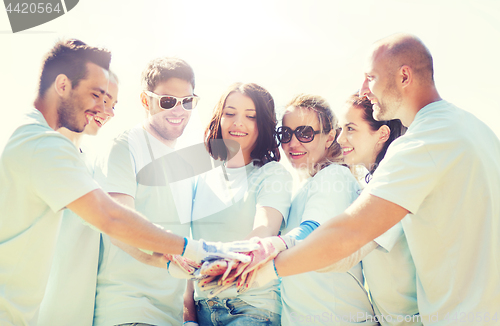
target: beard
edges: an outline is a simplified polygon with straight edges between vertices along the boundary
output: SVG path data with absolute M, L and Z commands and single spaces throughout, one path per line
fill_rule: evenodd
M 83 113 L 84 111 L 78 103 L 80 103 L 73 98 L 73 91 L 67 99 L 62 99 L 60 104 L 57 110 L 59 122 L 59 127 L 64 127 L 74 132 L 79 132 L 77 133 L 83 132 L 86 124 L 84 123 L 80 126 L 78 119 L 78 113 Z
M 395 82 L 393 79 L 392 82 L 386 86 L 383 92 L 382 96 L 379 100 L 374 106 L 373 116 L 375 120 L 380 121 L 385 121 L 389 120 L 396 119 L 396 112 L 400 109 L 402 102 L 402 96 L 398 91 L 395 84 Z

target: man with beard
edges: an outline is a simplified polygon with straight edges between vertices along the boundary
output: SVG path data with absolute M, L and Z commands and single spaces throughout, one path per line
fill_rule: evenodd
M 134 246 L 162 253 L 181 254 L 199 261 L 207 256 L 204 246 L 219 253 L 234 249 L 218 244 L 206 244 L 181 237 L 168 232 L 148 221 L 140 214 L 116 202 L 100 188 L 92 178 L 73 143 L 55 130 L 61 127 L 80 133 L 94 116 L 104 111 L 104 98 L 108 85 L 108 72 L 110 55 L 108 51 L 89 46 L 79 40 L 59 41 L 48 53 L 42 65 L 38 95 L 34 104 L 35 108 L 28 113 L 24 122 L 14 132 L 8 141 L 0 158 L 0 325 L 35 325 L 41 300 L 44 294 L 62 214 L 62 209 L 66 207 L 107 234 Z
M 142 77 L 143 92 L 139 95 L 147 118 L 135 127 L 118 136 L 114 141 L 109 151 L 104 152 L 97 162 L 95 177 L 99 183 L 112 197 L 126 206 L 135 209 L 146 216 L 150 221 L 173 231 L 188 238 L 190 230 L 190 221 L 194 187 L 194 179 L 174 180 L 179 175 L 194 175 L 189 169 L 193 162 L 184 161 L 174 149 L 177 139 L 183 132 L 198 101 L 198 97 L 194 93 L 195 81 L 193 69 L 184 61 L 177 58 L 163 57 L 152 60 L 143 72 Z M 137 323 L 148 325 L 174 325 L 182 323 L 183 296 L 186 282 L 172 277 L 165 268 L 165 262 L 104 235 L 101 250 L 102 260 L 99 265 L 94 324 L 98 326 L 111 325 L 133 325 Z M 154 266 L 143 265 L 142 261 Z M 202 154 L 207 154 L 202 147 Z
M 411 35 L 397 34 L 376 43 L 370 56 L 360 94 L 368 97 L 373 105 L 376 120 L 400 119 L 409 130 L 391 144 L 384 159 L 374 174 L 373 178 L 357 200 L 342 214 L 322 225 L 300 244 L 281 253 L 274 261 L 278 275 L 282 277 L 322 268 L 347 256 L 361 258 L 363 253 L 362 247 L 401 221 L 416 268 L 417 276 L 417 297 L 421 323 L 425 324 L 454 325 L 461 321 L 476 325 L 498 323 L 500 319 L 500 244 L 500 204 L 500 142 L 491 129 L 471 114 L 441 99 L 434 85 L 432 56 L 419 39 Z M 259 274 L 260 284 L 265 276 L 277 277 L 272 267 Z

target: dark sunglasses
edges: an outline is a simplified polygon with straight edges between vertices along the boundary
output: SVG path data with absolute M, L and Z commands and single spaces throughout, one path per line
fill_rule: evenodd
M 277 129 L 277 138 L 280 143 L 289 143 L 291 140 L 294 133 L 297 139 L 302 143 L 308 143 L 313 141 L 315 135 L 320 133 L 322 131 L 316 131 L 310 126 L 300 126 L 293 130 L 290 127 L 282 126 Z
M 189 111 L 195 108 L 199 100 L 199 96 L 195 95 L 179 98 L 174 96 L 164 95 L 159 95 L 149 91 L 144 91 L 146 95 L 160 99 L 159 100 L 159 106 L 163 109 L 171 109 L 175 107 L 181 101 L 182 106 L 185 110 Z

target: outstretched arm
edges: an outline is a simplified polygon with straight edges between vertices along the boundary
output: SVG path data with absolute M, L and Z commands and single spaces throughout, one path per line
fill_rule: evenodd
M 88 193 L 69 204 L 67 207 L 91 224 L 110 236 L 131 246 L 162 253 L 179 254 L 183 252 L 185 242 L 184 238 L 168 232 L 150 222 L 139 213 L 114 200 L 106 193 L 101 189 L 97 189 Z
M 317 270 L 330 265 L 350 255 L 389 229 L 407 215 L 409 211 L 402 207 L 386 200 L 363 192 L 360 197 L 343 213 L 329 220 L 312 232 L 310 236 L 294 247 L 279 254 L 275 261 L 276 270 L 281 277 Z

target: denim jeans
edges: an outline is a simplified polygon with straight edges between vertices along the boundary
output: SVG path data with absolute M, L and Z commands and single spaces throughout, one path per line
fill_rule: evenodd
M 196 301 L 197 315 L 199 326 L 220 326 L 224 325 L 237 326 L 268 325 L 279 326 L 281 321 L 281 316 L 268 310 L 257 308 L 248 304 L 242 300 L 237 298 L 218 299 L 217 297 L 210 299 Z

